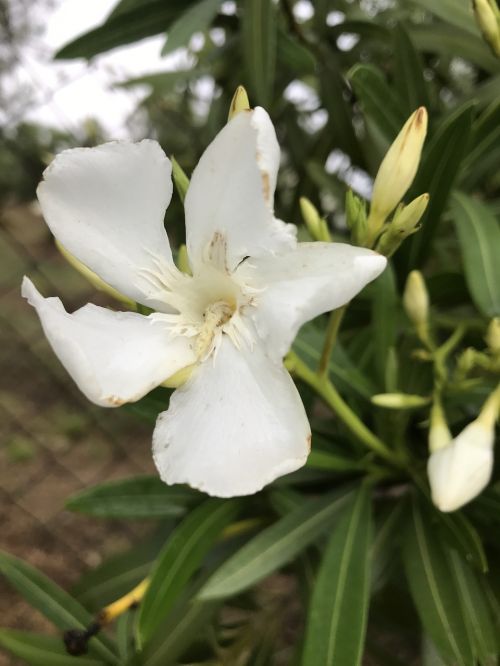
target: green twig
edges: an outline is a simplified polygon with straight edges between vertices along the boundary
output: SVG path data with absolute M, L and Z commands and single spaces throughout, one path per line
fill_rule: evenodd
M 331 355 L 336 342 L 338 333 L 346 308 L 346 305 L 331 312 L 325 338 L 324 345 L 321 356 L 318 369 L 318 375 L 321 377 L 326 377 L 328 373 L 328 368 Z

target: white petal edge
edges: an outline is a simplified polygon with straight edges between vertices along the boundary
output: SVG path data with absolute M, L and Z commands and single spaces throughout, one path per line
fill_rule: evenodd
M 319 315 L 344 305 L 383 271 L 387 263 L 386 258 L 370 250 L 340 243 L 315 243 L 299 243 L 295 250 L 273 257 L 250 258 L 240 266 L 236 272 L 237 277 L 257 290 L 254 307 L 250 312 L 258 332 L 267 345 L 266 349 L 273 358 L 282 358 L 288 351 L 300 327 L 308 321 Z
M 289 375 L 283 367 L 269 360 L 258 346 L 251 350 L 238 351 L 225 335 L 215 356 L 208 359 L 194 372 L 189 381 L 172 396 L 169 409 L 158 417 L 153 437 L 153 456 L 161 477 L 167 484 L 186 483 L 213 496 L 228 497 L 253 494 L 278 477 L 296 470 L 305 464 L 310 448 L 310 427 L 298 392 Z
M 22 295 L 36 309 L 46 336 L 54 352 L 80 389 L 90 401 L 104 407 L 113 407 L 138 400 L 177 371 L 194 362 L 195 357 L 186 338 L 172 337 L 166 325 L 139 314 L 130 312 L 116 312 L 90 304 L 86 305 L 72 314 L 67 313 L 59 298 L 44 298 L 26 276 L 22 285 Z
M 494 437 L 493 431 L 485 433 L 485 428 L 476 423 L 471 423 L 448 445 L 432 453 L 428 459 L 427 470 L 433 503 L 441 512 L 451 512 L 457 510 L 478 496 L 488 484 L 492 475 L 494 459 L 493 449 Z
M 296 228 L 274 218 L 273 202 L 280 157 L 280 152 L 273 125 L 267 113 L 262 108 L 258 107 L 251 111 L 244 111 L 235 116 L 219 133 L 205 151 L 193 173 L 185 201 L 187 249 L 193 272 L 198 272 L 203 262 L 207 260 L 210 244 L 216 236 L 225 240 L 227 269 L 230 273 L 244 257 L 282 251 L 294 247 Z
M 151 284 L 143 270 L 158 272 L 158 265 L 172 265 L 172 254 L 164 227 L 164 214 L 172 196 L 171 164 L 157 141 L 145 140 L 138 143 L 123 141 L 110 142 L 93 148 L 77 148 L 64 151 L 57 156 L 45 171 L 43 180 L 38 187 L 37 194 L 46 223 L 59 242 L 73 255 L 110 285 L 131 299 L 154 308 L 168 309 L 154 298 L 155 287 Z

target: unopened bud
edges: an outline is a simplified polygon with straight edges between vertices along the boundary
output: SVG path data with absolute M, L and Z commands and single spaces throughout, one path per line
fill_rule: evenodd
M 131 309 L 135 309 L 136 305 L 134 301 L 125 296 L 108 284 L 67 250 L 57 239 L 55 241 L 56 246 L 61 254 L 69 264 L 79 272 L 96 289 L 109 295 L 124 304 Z
M 391 256 L 399 247 L 403 241 L 409 236 L 418 231 L 420 227 L 419 223 L 426 209 L 429 202 L 429 195 L 425 193 L 416 198 L 406 206 L 400 206 L 396 211 L 394 218 L 380 238 L 376 248 L 378 252 L 387 256 Z
M 455 511 L 475 498 L 486 486 L 490 480 L 493 468 L 494 423 L 497 417 L 500 404 L 500 385 L 490 396 L 486 402 L 478 418 L 467 426 L 459 435 L 446 445 L 440 447 L 430 454 L 427 468 L 433 503 L 440 510 L 444 512 Z
M 444 412 L 440 400 L 436 399 L 433 404 L 431 409 L 430 418 L 429 441 L 428 442 L 430 453 L 433 453 L 441 449 L 450 444 L 452 440 L 452 436 L 447 424 Z
M 302 216 L 310 235 L 317 241 L 330 242 L 331 238 L 329 230 L 325 219 L 321 217 L 318 211 L 311 201 L 305 197 L 301 197 L 299 202 Z
M 430 399 L 427 397 L 413 394 L 395 393 L 384 393 L 371 396 L 371 402 L 380 407 L 399 410 L 404 409 L 412 409 L 422 407 L 429 404 Z
M 485 40 L 488 44 L 495 55 L 500 57 L 500 12 L 496 4 L 496 0 L 473 0 L 473 8 L 476 21 Z
M 419 333 L 423 330 L 427 328 L 429 309 L 429 301 L 428 294 L 422 274 L 417 270 L 413 270 L 408 276 L 403 296 L 403 305 L 408 316 Z
M 346 223 L 351 232 L 351 237 L 354 244 L 360 246 L 364 246 L 367 240 L 368 225 L 367 220 L 366 205 L 364 201 L 350 190 L 348 190 L 346 194 L 345 205 L 346 219 Z
M 489 349 L 493 355 L 500 355 L 500 317 L 495 317 L 497 318 L 492 319 L 488 327 L 485 339 Z
M 250 105 L 248 95 L 244 87 L 240 85 L 236 90 L 231 101 L 228 116 L 228 121 L 232 120 L 235 116 L 241 112 L 246 110 L 250 110 Z
M 368 220 L 371 242 L 375 241 L 386 219 L 403 198 L 413 181 L 420 161 L 421 153 L 427 130 L 427 112 L 425 107 L 420 107 L 411 115 L 390 147 L 381 164 L 374 182 L 370 213 Z

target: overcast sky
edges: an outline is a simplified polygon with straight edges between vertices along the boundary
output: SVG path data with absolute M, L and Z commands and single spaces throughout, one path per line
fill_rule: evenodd
M 13 74 L 9 84 L 17 88 L 24 86 L 33 90 L 34 100 L 30 108 L 23 112 L 23 118 L 74 132 L 87 117 L 97 118 L 110 138 L 122 138 L 128 135 L 125 123 L 141 95 L 141 91 L 113 89 L 111 83 L 145 73 L 166 70 L 172 67 L 172 58 L 159 58 L 164 39 L 162 35 L 147 39 L 130 47 L 119 48 L 94 59 L 90 65 L 82 60 L 62 62 L 52 60 L 53 54 L 64 44 L 88 30 L 99 25 L 118 0 L 58 0 L 53 10 L 45 9 L 42 16 L 34 14 L 33 19 L 40 18 L 40 23 L 45 26 L 44 32 L 35 38 L 23 49 L 20 65 Z M 9 118 L 10 122 L 20 119 Z

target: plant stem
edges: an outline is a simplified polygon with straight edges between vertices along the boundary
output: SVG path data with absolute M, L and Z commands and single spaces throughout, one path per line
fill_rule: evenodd
M 367 447 L 386 460 L 394 464 L 398 464 L 395 454 L 370 430 L 364 424 L 343 399 L 327 377 L 320 376 L 312 370 L 293 351 L 288 354 L 286 364 L 289 370 L 293 372 L 301 379 L 311 386 L 322 398 L 353 434 Z
M 328 368 L 330 357 L 336 342 L 338 333 L 346 309 L 346 305 L 331 312 L 325 338 L 324 345 L 321 356 L 318 369 L 318 375 L 321 377 L 326 377 L 328 373 Z

